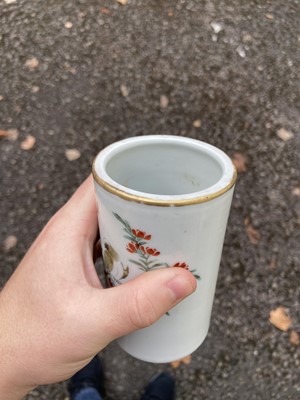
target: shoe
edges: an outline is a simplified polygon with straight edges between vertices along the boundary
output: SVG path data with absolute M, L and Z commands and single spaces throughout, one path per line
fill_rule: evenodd
M 175 400 L 176 389 L 175 380 L 169 375 L 165 373 L 160 374 L 155 376 L 149 383 L 146 387 L 143 395 L 140 400 Z
M 99 358 L 96 355 L 88 364 L 74 375 L 71 379 L 68 387 L 70 395 L 70 399 L 73 400 L 79 392 L 83 389 L 89 388 L 93 388 L 97 390 L 102 398 L 105 394 L 104 385 L 104 373 L 102 364 Z

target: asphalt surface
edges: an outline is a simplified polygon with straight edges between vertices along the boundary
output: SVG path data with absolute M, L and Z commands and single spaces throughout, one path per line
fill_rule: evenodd
M 193 354 L 191 363 L 174 370 L 168 365 L 155 365 L 134 360 L 112 343 L 103 353 L 107 374 L 108 399 L 137 400 L 143 387 L 155 372 L 165 370 L 176 376 L 179 400 L 221 399 L 252 400 L 287 399 L 296 400 L 300 399 L 300 347 L 289 342 L 291 329 L 300 332 L 300 234 L 299 230 L 300 210 L 299 68 L 300 60 L 299 1 L 261 0 L 141 1 L 130 0 L 123 6 L 116 1 L 50 0 L 46 2 L 19 0 L 11 2 L 0 0 L 0 129 L 18 129 L 18 140 L 0 139 L 0 178 L 1 192 L 0 215 L 0 243 L 13 234 L 19 241 L 8 252 L 1 247 L 0 285 L 4 284 L 40 230 L 51 216 L 65 201 L 90 171 L 93 158 L 100 149 L 118 139 L 143 134 L 173 134 L 201 139 L 219 147 L 232 156 L 237 151 L 247 156 L 247 170 L 239 175 L 225 242 L 209 334 L 203 345 Z M 63 400 L 68 398 L 65 383 L 36 389 L 27 399 Z M 286 332 L 277 329 L 268 320 L 270 311 L 280 306 L 286 307 L 294 325 Z M 245 218 L 260 235 L 257 245 L 250 242 L 246 232 Z M 27 152 L 19 146 L 29 133 L 36 138 L 35 146 Z M 70 163 L 65 156 L 65 149 L 79 149 L 82 157 Z M 285 141 L 277 135 L 279 128 L 293 133 L 293 137 Z M 160 96 L 168 96 L 168 107 L 161 107 Z M 192 122 L 199 119 L 202 127 L 194 127 Z

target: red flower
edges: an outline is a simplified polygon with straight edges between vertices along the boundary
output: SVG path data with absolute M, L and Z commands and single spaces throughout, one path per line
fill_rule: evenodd
M 182 268 L 188 270 L 189 270 L 189 266 L 184 262 L 180 263 L 178 262 L 174 264 L 173 267 L 177 267 Z
M 138 250 L 139 246 L 138 244 L 133 242 L 129 242 L 127 245 L 127 248 L 126 248 L 128 252 L 133 253 L 134 253 Z
M 151 235 L 147 234 L 144 232 L 137 229 L 132 229 L 132 231 L 133 235 L 141 239 L 149 240 L 151 239 Z
M 145 248 L 144 246 L 140 246 L 141 251 L 145 254 L 151 255 L 154 256 L 159 256 L 160 254 L 160 252 L 155 249 L 148 247 Z

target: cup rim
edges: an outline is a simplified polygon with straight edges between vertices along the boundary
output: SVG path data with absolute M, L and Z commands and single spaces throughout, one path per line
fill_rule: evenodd
M 92 172 L 95 182 L 108 192 L 129 201 L 156 206 L 183 206 L 203 203 L 219 197 L 231 189 L 235 185 L 237 177 L 237 171 L 231 159 L 223 151 L 216 147 L 205 142 L 187 137 L 168 135 L 146 135 L 144 136 L 138 136 L 125 139 L 115 142 L 101 150 L 94 159 L 92 166 Z M 221 179 L 214 184 L 202 190 L 191 193 L 178 195 L 160 195 L 147 193 L 134 190 L 126 187 L 113 180 L 106 172 L 105 167 L 108 161 L 122 149 L 130 148 L 134 146 L 149 143 L 155 144 L 169 143 L 182 144 L 189 147 L 197 148 L 209 154 L 219 162 L 223 168 L 223 173 Z

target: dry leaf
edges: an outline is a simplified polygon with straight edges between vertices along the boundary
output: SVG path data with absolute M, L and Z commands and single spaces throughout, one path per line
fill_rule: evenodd
M 4 240 L 3 245 L 4 251 L 8 251 L 12 248 L 17 244 L 17 237 L 13 235 L 10 235 Z
M 29 59 L 25 62 L 25 66 L 32 71 L 38 67 L 39 65 L 39 60 L 35 57 L 33 57 Z
M 277 135 L 281 140 L 286 141 L 287 141 L 293 138 L 294 136 L 294 134 L 290 131 L 287 130 L 283 128 L 282 128 L 277 131 Z
M 128 0 L 117 0 L 118 2 L 119 3 L 123 5 L 126 5 L 128 2 Z
M 16 2 L 16 0 L 4 0 L 6 4 L 10 4 Z
M 292 319 L 287 315 L 287 310 L 283 307 L 281 306 L 276 309 L 271 311 L 269 317 L 269 321 L 277 328 L 283 331 L 287 331 L 290 327 L 292 323 Z
M 31 150 L 35 144 L 36 140 L 34 136 L 30 135 L 27 135 L 26 139 L 23 141 L 22 141 L 20 145 L 21 149 L 26 150 Z
M 244 222 L 246 227 L 246 232 L 249 240 L 253 245 L 257 245 L 259 242 L 261 238 L 261 236 L 258 230 L 255 229 L 252 225 L 249 217 L 247 217 Z
M 274 18 L 275 17 L 271 14 L 267 13 L 266 15 L 265 13 L 265 17 L 269 20 L 273 20 Z
M 0 130 L 0 137 L 4 137 L 10 139 L 8 140 L 14 141 L 18 139 L 19 134 L 17 130 L 15 129 L 10 129 L 8 130 Z
M 201 127 L 201 121 L 202 120 L 198 119 L 194 121 L 193 124 L 194 127 L 199 128 Z
M 277 261 L 275 257 L 271 258 L 271 259 L 268 266 L 269 266 L 269 268 L 273 270 L 275 269 L 277 265 Z
M 182 364 L 188 365 L 189 364 L 190 364 L 192 357 L 193 356 L 189 355 L 179 360 L 174 361 L 170 363 L 172 368 L 176 369 L 177 368 Z
M 125 85 L 121 85 L 120 88 L 121 93 L 123 97 L 127 97 L 129 94 L 129 90 Z
M 169 17 L 174 16 L 174 12 L 171 10 L 168 11 L 168 16 L 171 16 Z
M 109 9 L 105 7 L 101 7 L 100 10 L 101 13 L 104 14 L 109 14 L 110 12 L 110 10 Z
M 248 225 L 246 228 L 246 231 L 248 238 L 252 244 L 257 245 L 259 242 L 261 237 L 259 232 L 255 229 L 254 229 L 252 225 Z
M 69 21 L 66 21 L 64 24 L 65 28 L 70 29 L 73 27 L 73 23 Z
M 291 344 L 297 346 L 300 344 L 300 337 L 298 333 L 294 330 L 293 329 L 290 333 L 290 338 L 289 336 L 290 342 Z
M 294 187 L 292 190 L 292 194 L 296 196 L 300 197 L 300 187 Z
M 161 108 L 166 108 L 168 106 L 169 102 L 169 100 L 167 96 L 163 95 L 161 95 L 160 98 L 160 104 Z
M 0 100 L 1 102 L 4 98 L 4 97 L 0 95 Z
M 232 161 L 236 168 L 238 173 L 242 173 L 247 171 L 247 157 L 243 153 L 237 152 L 232 155 Z
M 38 86 L 34 85 L 31 87 L 31 92 L 33 93 L 37 93 L 40 89 Z
M 78 160 L 76 159 L 80 158 L 81 154 L 79 150 L 75 149 L 67 149 L 65 152 L 65 154 L 68 160 L 71 161 Z

